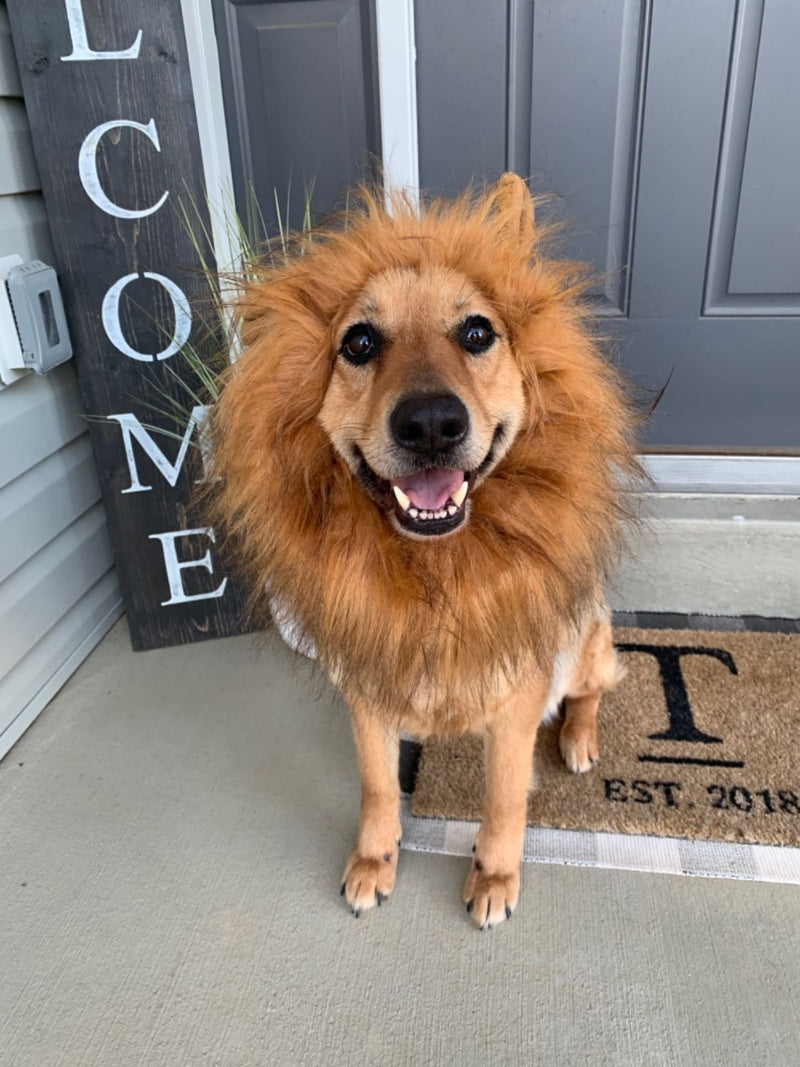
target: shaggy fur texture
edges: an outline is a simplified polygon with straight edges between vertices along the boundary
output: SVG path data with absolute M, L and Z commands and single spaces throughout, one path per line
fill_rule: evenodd
M 624 510 L 623 481 L 636 471 L 632 433 L 635 420 L 616 373 L 598 349 L 581 296 L 586 278 L 574 264 L 548 260 L 523 182 L 508 177 L 483 196 L 430 204 L 419 213 L 398 196 L 387 213 L 380 196 L 365 191 L 347 218 L 302 238 L 294 253 L 245 289 L 239 307 L 243 353 L 228 373 L 212 426 L 217 475 L 216 516 L 237 546 L 257 609 L 267 607 L 265 588 L 289 608 L 341 689 L 426 733 L 473 727 L 474 709 L 533 663 L 546 674 L 569 626 L 584 615 L 618 549 Z M 334 449 L 318 419 L 339 353 L 335 326 L 370 278 L 393 268 L 422 272 L 433 266 L 452 269 L 470 280 L 505 325 L 525 388 L 524 424 L 500 465 L 474 490 L 467 526 L 448 538 L 416 541 L 395 530 Z

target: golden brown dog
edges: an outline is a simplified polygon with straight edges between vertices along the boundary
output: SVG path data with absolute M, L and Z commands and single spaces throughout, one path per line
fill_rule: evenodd
M 616 374 L 600 354 L 592 337 L 575 266 L 545 259 L 529 193 L 522 180 L 507 173 L 486 195 L 416 210 L 397 197 L 389 211 L 369 192 L 345 222 L 301 239 L 295 253 L 246 288 L 239 307 L 243 353 L 228 374 L 213 422 L 217 474 L 222 476 L 217 509 L 240 550 L 252 588 L 287 607 L 349 704 L 363 788 L 357 844 L 346 864 L 342 890 L 355 914 L 382 902 L 394 889 L 399 839 L 398 739 L 401 728 L 418 735 L 476 730 L 486 737 L 486 797 L 464 899 L 477 925 L 487 928 L 510 917 L 519 893 L 521 851 L 536 729 L 567 698 L 560 747 L 568 768 L 585 772 L 597 758 L 596 716 L 601 693 L 614 685 L 617 671 L 601 580 L 618 547 L 626 476 L 635 471 L 631 414 Z

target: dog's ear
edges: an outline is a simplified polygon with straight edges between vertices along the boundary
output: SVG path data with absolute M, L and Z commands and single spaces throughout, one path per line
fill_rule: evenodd
M 534 204 L 526 183 L 519 175 L 507 171 L 498 180 L 489 194 L 490 205 L 504 233 L 513 239 L 529 240 L 533 236 L 534 224 Z

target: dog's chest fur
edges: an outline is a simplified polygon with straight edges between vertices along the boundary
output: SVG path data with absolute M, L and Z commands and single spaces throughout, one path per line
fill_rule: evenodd
M 582 685 L 581 677 L 591 669 L 593 637 L 599 626 L 608 625 L 607 609 L 602 601 L 594 600 L 587 608 L 579 626 L 563 626 L 556 653 L 543 665 L 527 651 L 516 658 L 510 657 L 504 665 L 485 670 L 484 665 L 476 662 L 471 669 L 458 654 L 460 650 L 458 635 L 446 630 L 438 632 L 439 647 L 433 657 L 448 666 L 457 656 L 463 665 L 460 673 L 444 672 L 444 676 L 422 671 L 414 688 L 407 696 L 398 689 L 396 703 L 366 701 L 391 724 L 419 737 L 470 732 L 483 734 L 505 703 L 516 694 L 527 694 L 541 706 L 541 695 L 546 693 L 542 716 L 544 722 L 556 715 L 563 699 Z M 328 667 L 331 680 L 339 687 L 342 679 L 335 668 Z M 349 699 L 365 700 L 344 687 L 344 696 Z M 421 662 L 425 660 L 425 647 L 420 642 Z M 364 680 L 364 692 L 369 692 L 369 677 Z M 610 663 L 607 672 L 612 677 L 616 668 Z

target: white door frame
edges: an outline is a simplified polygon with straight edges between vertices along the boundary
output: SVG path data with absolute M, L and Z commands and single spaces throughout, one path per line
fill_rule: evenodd
M 241 261 L 240 249 L 236 241 L 235 204 L 231 164 L 224 107 L 218 46 L 214 28 L 211 0 L 181 0 L 181 5 L 196 112 L 208 207 L 211 220 L 215 257 L 219 270 L 234 272 Z
M 625 566 L 615 599 L 616 607 L 637 610 L 800 616 L 800 518 L 797 499 L 800 494 L 800 456 L 671 454 L 660 453 L 643 456 L 655 484 L 657 506 L 649 528 L 655 532 L 645 553 Z M 232 216 L 234 197 L 217 46 L 210 0 L 181 0 L 217 263 L 234 270 L 239 259 Z M 377 29 L 381 130 L 384 174 L 388 184 L 417 196 L 419 183 L 414 16 L 414 0 L 375 0 Z M 764 582 L 764 558 L 774 558 L 776 581 Z M 666 575 L 680 572 L 682 581 L 669 581 Z M 717 563 L 716 570 L 706 564 L 710 557 Z
M 387 185 L 395 189 L 403 189 L 413 198 L 418 197 L 419 181 L 414 0 L 375 0 L 377 31 L 377 41 L 383 174 Z

